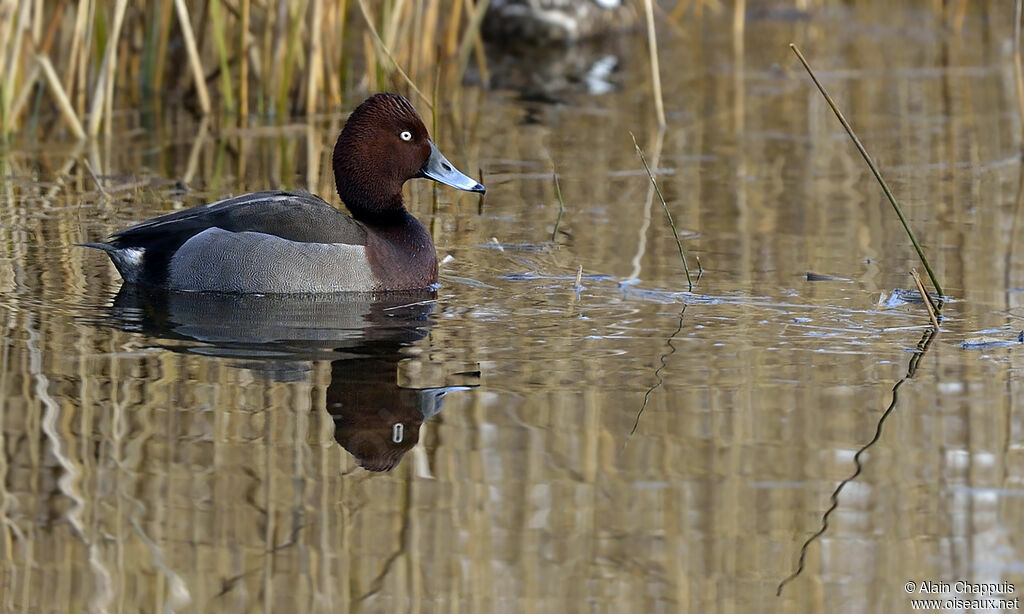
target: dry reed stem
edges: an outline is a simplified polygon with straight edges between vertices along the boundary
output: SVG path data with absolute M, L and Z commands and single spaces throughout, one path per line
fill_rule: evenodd
M 14 90 L 21 54 L 23 33 L 26 28 L 28 18 L 27 14 L 30 7 L 29 3 L 23 3 L 17 18 L 11 22 L 12 33 L 4 37 L 10 43 L 10 50 L 6 51 L 5 45 L 4 63 L 0 63 L 0 67 L 4 70 L 6 79 L 0 95 L 2 99 L 0 103 L 0 115 L 3 121 L 2 131 L 5 135 L 11 131 L 15 114 L 11 106 L 11 95 Z M 5 10 L 6 14 L 13 14 L 15 10 L 15 3 L 11 2 Z
M 412 19 L 406 21 L 402 30 L 403 34 L 403 39 L 407 40 L 406 51 L 409 61 L 410 70 L 412 74 L 419 75 L 421 68 L 423 62 L 429 59 L 426 54 L 421 54 L 416 51 L 421 47 L 422 40 L 426 34 L 423 29 L 423 18 L 424 20 L 423 2 L 416 2 L 413 6 L 413 15 Z
M 433 102 L 423 94 L 413 81 L 405 72 L 394 57 L 391 52 L 378 33 L 365 3 L 365 0 L 357 0 L 359 6 L 369 31 L 377 45 L 377 49 L 383 52 L 390 61 L 396 70 L 403 78 L 414 92 L 431 108 L 433 108 Z
M 485 89 L 489 87 L 490 79 L 487 64 L 487 58 L 482 39 L 477 29 L 473 37 L 473 46 L 474 56 L 476 60 L 480 79 Z
M 13 11 L 13 0 L 5 0 L 0 3 L 0 34 L 5 44 L 0 44 L 0 68 L 6 72 L 9 68 L 7 63 L 8 61 L 8 55 L 13 49 L 13 44 L 11 43 L 16 22 L 12 19 L 9 24 L 6 16 L 11 15 Z M 6 87 L 6 81 L 3 86 Z
M 433 0 L 429 3 L 424 21 L 424 25 L 421 31 L 425 33 L 434 33 L 435 36 L 422 35 L 418 53 L 420 57 L 424 59 L 426 66 L 434 65 L 435 67 L 439 67 L 438 59 L 440 44 L 437 39 L 445 35 L 439 30 L 440 18 L 440 2 L 437 0 Z M 434 93 L 433 98 L 436 105 L 437 97 Z M 426 61 L 426 58 L 432 58 L 432 62 Z M 435 70 L 435 76 L 438 70 Z
M 394 4 L 391 7 L 391 14 L 390 19 L 387 24 L 383 38 L 385 46 L 390 49 L 394 48 L 396 39 L 401 21 L 405 11 L 405 0 L 394 0 Z
M 746 1 L 744 0 L 734 0 L 732 30 L 734 37 L 742 38 L 745 31 Z
M 480 25 L 485 15 L 487 7 L 485 2 L 483 7 L 477 7 L 472 14 L 472 19 L 469 26 L 465 31 L 464 36 L 469 37 L 477 64 L 481 81 L 486 87 L 489 82 L 489 77 L 487 66 L 486 55 L 480 31 Z M 467 10 L 475 9 L 470 0 L 464 0 Z M 459 80 L 461 81 L 465 66 L 459 74 Z
M 233 112 L 234 106 L 233 86 L 230 73 L 227 42 L 224 32 L 224 27 L 220 0 L 210 0 L 208 8 L 209 15 L 212 23 L 213 37 L 219 61 L 222 87 L 221 100 L 226 111 Z
M 379 89 L 377 83 L 376 72 L 371 65 L 370 58 L 375 58 L 375 53 L 373 40 L 371 36 L 368 32 L 364 32 L 363 41 L 364 54 L 367 59 L 366 74 L 366 86 L 369 91 L 376 91 Z
M 121 38 L 120 34 L 124 21 L 124 15 L 127 8 L 127 0 L 125 0 L 121 9 L 115 14 L 115 26 L 111 33 L 113 38 L 111 62 L 109 69 L 109 78 L 105 80 L 103 98 L 103 116 L 107 119 L 103 123 L 105 134 L 108 138 L 112 134 L 114 85 L 117 80 L 119 63 L 118 58 L 119 46 L 126 43 Z
M 76 138 L 81 139 L 86 137 L 85 132 L 70 102 L 50 61 L 45 55 L 39 54 L 36 59 L 41 69 L 46 82 L 47 82 L 61 112 Z
M 268 109 L 275 113 L 284 111 L 280 93 L 281 87 L 276 87 L 273 79 L 269 78 L 269 75 L 284 75 L 286 66 L 291 15 L 288 9 L 289 3 L 283 0 L 278 1 L 277 17 L 275 21 L 268 20 L 268 24 L 274 22 L 272 44 L 268 44 L 266 48 L 271 49 L 269 60 L 266 65 L 266 94 Z
M 33 90 L 40 71 L 38 64 L 33 64 L 29 69 L 22 84 L 22 86 L 10 107 L 7 116 L 10 118 L 8 127 L 13 126 L 13 122 L 20 116 L 23 109 L 27 103 Z
M 74 90 L 76 83 L 74 78 L 76 64 L 77 66 L 80 51 L 84 37 L 85 28 L 89 2 L 85 1 L 79 2 L 75 17 L 74 27 L 71 34 L 71 40 L 69 46 L 69 57 L 67 65 L 67 69 L 63 83 L 63 88 L 68 94 L 70 99 L 74 94 Z
M 306 114 L 307 118 L 313 116 L 316 108 L 316 101 L 318 97 L 322 65 L 322 46 L 318 35 L 311 32 L 309 57 L 307 67 Z M 311 23 L 314 26 L 321 23 L 323 14 L 322 7 L 322 0 L 313 0 Z
M 1021 30 L 1022 8 L 1022 0 L 1016 0 L 1015 5 L 1014 32 L 1014 60 L 1015 72 L 1014 72 L 1018 106 L 1018 118 L 1021 123 L 1022 139 L 1024 139 L 1024 73 L 1022 68 L 1021 47 Z
M 461 82 L 463 76 L 468 65 L 469 55 L 476 41 L 474 37 L 479 37 L 479 29 L 489 4 L 489 0 L 480 0 L 472 9 L 469 25 L 464 32 L 458 49 L 457 72 L 455 76 L 456 82 Z M 467 5 L 466 11 L 469 11 L 469 0 L 464 0 Z
M 94 89 L 92 103 L 89 113 L 88 134 L 93 137 L 98 134 L 100 125 L 104 115 L 103 111 L 108 92 L 112 91 L 117 55 L 117 49 L 120 39 L 120 31 L 127 6 L 127 0 L 118 0 L 114 12 L 114 20 L 110 35 L 107 41 L 104 57 Z
M 551 241 L 555 243 L 561 219 L 564 214 L 565 208 L 564 201 L 560 187 L 557 171 L 552 174 L 552 177 L 555 190 L 559 205 L 559 212 L 552 232 Z
M 263 30 L 260 43 L 252 46 L 260 60 L 253 63 L 253 69 L 260 84 L 258 109 L 260 113 L 268 113 L 271 103 L 271 81 L 263 76 L 268 73 L 274 73 L 274 64 L 276 53 L 277 38 L 275 24 L 280 28 L 281 17 L 274 19 L 269 16 L 271 9 L 269 4 L 266 8 L 267 16 L 263 22 Z
M 242 0 L 239 39 L 239 125 L 244 125 L 248 114 L 248 77 L 249 67 L 248 56 L 249 42 L 248 38 L 251 18 L 251 0 Z
M 341 57 L 345 39 L 345 31 L 347 23 L 348 0 L 341 0 L 340 5 L 331 2 L 332 12 L 332 25 L 337 21 L 336 26 L 337 36 L 331 36 L 327 38 L 331 50 L 328 57 L 341 63 L 343 58 Z M 329 108 L 338 108 L 342 102 L 342 94 L 339 76 L 343 74 L 340 66 L 326 66 L 326 82 L 330 93 Z
M 917 270 L 912 268 L 910 273 L 914 280 L 922 299 L 928 313 L 929 317 L 936 332 L 939 330 L 939 322 L 937 318 L 937 309 L 927 291 Z
M 59 25 L 62 19 L 65 6 L 63 3 L 58 6 L 51 19 L 45 36 L 39 48 L 41 53 L 45 54 L 49 54 Z M 41 13 L 41 6 L 40 8 L 40 15 Z
M 92 46 L 94 29 L 88 25 L 95 23 L 96 2 L 85 0 L 88 5 L 87 13 L 83 24 L 84 34 L 81 46 L 82 51 L 79 55 L 77 69 L 77 84 L 75 88 L 75 108 L 81 118 L 87 111 L 87 103 L 89 70 L 91 62 L 88 51 Z
M 35 0 L 31 2 L 27 0 L 23 4 L 33 4 L 33 11 L 32 11 L 34 18 L 31 25 L 31 42 L 38 47 L 39 43 L 40 45 L 42 30 L 43 0 Z
M 204 114 L 210 113 L 211 107 L 209 95 L 206 87 L 204 74 L 190 19 L 188 9 L 183 0 L 174 0 L 178 20 L 182 30 L 182 35 L 194 80 L 200 107 Z
M 447 57 L 454 57 L 458 48 L 458 26 L 462 19 L 462 14 L 463 3 L 457 0 L 453 2 L 451 17 L 449 22 L 444 44 L 444 52 Z
M 644 9 L 647 29 L 647 33 L 652 77 L 652 83 L 656 114 L 659 127 L 666 127 L 666 123 L 660 74 L 659 58 L 658 53 L 656 31 L 653 10 L 653 0 L 644 0 Z
M 305 2 L 300 4 L 284 3 L 286 7 L 282 9 L 286 18 L 281 21 L 284 25 L 278 30 L 277 45 L 275 56 L 275 66 L 280 72 L 273 73 L 281 76 L 278 82 L 275 94 L 275 114 L 279 117 L 285 117 L 288 113 L 288 96 L 291 91 L 293 68 L 299 54 L 300 28 L 302 24 L 300 17 L 306 6 Z
M 92 165 L 87 159 L 83 159 L 82 162 L 83 166 L 92 179 L 101 195 L 105 198 L 109 196 L 102 183 L 99 177 L 95 171 Z

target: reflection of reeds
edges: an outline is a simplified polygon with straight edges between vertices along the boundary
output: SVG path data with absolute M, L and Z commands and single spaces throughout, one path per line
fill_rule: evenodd
M 652 77 L 652 86 L 657 118 L 659 126 L 663 127 L 667 125 L 665 116 L 660 74 L 660 66 L 657 42 L 653 7 L 652 0 L 644 0 L 644 9 L 649 51 L 649 55 Z
M 338 109 L 350 93 L 391 87 L 419 89 L 413 84 L 433 81 L 436 72 L 445 83 L 457 82 L 471 59 L 487 74 L 478 28 L 487 3 L 458 0 L 328 2 L 324 0 L 250 2 L 163 0 L 154 3 L 132 0 L 43 3 L 0 0 L 0 134 L 7 136 L 20 129 L 40 112 L 58 115 L 76 138 L 109 129 L 112 108 L 185 104 L 203 115 L 216 107 L 243 120 L 251 114 L 279 117 L 301 113 L 312 115 Z
M 914 352 L 908 362 L 908 367 L 905 375 L 895 383 L 891 390 L 891 402 L 877 420 L 873 437 L 864 445 L 857 449 L 853 456 L 854 470 L 852 474 L 838 483 L 830 497 L 830 505 L 822 515 L 820 528 L 802 543 L 798 556 L 797 568 L 777 585 L 776 596 L 781 596 L 783 590 L 786 585 L 800 576 L 805 569 L 808 550 L 812 543 L 822 538 L 830 527 L 830 517 L 839 507 L 839 498 L 845 487 L 859 477 L 863 471 L 865 462 L 862 458 L 866 452 L 881 440 L 886 421 L 895 410 L 899 401 L 899 389 L 907 381 L 914 377 L 918 366 L 938 332 L 937 322 L 935 328 L 926 330 L 918 343 Z

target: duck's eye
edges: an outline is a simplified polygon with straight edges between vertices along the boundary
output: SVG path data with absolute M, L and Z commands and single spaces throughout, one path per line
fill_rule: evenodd
M 412 140 L 412 133 L 409 131 L 402 131 L 399 136 L 403 141 L 407 141 L 407 142 Z

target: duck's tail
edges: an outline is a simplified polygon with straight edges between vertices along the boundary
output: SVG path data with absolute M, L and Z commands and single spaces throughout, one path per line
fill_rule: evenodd
M 119 247 L 109 243 L 89 242 L 73 244 L 77 246 L 98 249 L 106 252 L 124 280 L 131 283 L 137 283 L 143 270 L 143 256 L 146 249 L 137 247 Z
M 120 249 L 108 243 L 88 242 L 86 243 L 76 243 L 72 245 L 76 246 L 85 247 L 99 249 L 110 253 Z

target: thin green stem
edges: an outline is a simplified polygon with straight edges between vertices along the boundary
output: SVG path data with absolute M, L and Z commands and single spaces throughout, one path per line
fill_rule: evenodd
M 553 244 L 556 240 L 558 229 L 565 210 L 564 200 L 560 188 L 557 172 L 552 175 L 559 206 L 559 212 L 552 233 L 551 240 Z
M 921 246 L 911 228 L 897 201 L 874 162 L 831 96 L 817 78 L 803 55 L 795 44 L 790 43 L 790 47 L 797 56 L 821 93 L 854 143 L 882 188 L 886 196 L 893 207 L 925 268 L 933 285 L 940 296 L 945 296 L 942 288 Z
M 634 134 L 630 133 L 633 140 L 636 151 L 641 160 L 646 171 L 663 207 L 666 217 L 674 236 L 687 280 L 688 284 L 688 291 L 693 291 L 693 284 L 681 240 L 679 238 L 679 234 L 665 199 L 660 189 L 642 151 L 637 142 Z

